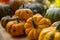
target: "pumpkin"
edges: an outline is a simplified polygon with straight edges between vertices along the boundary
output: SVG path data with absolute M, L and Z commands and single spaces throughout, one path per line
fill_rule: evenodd
M 60 8 L 49 8 L 46 13 L 45 18 L 47 18 L 51 20 L 53 22 L 51 23 L 58 21 L 60 21 Z
M 24 1 L 22 0 L 11 0 L 10 3 L 11 4 L 9 4 L 13 14 L 14 15 L 16 10 L 22 5 Z
M 43 6 L 45 10 L 45 11 L 49 8 L 50 4 L 49 0 L 36 0 L 36 3 L 43 5 Z
M 25 34 L 24 33 L 24 22 L 19 21 L 21 22 L 17 21 L 11 21 L 7 23 L 6 26 L 6 31 L 12 35 L 13 36 L 17 36 Z
M 45 11 L 44 6 L 39 4 L 25 4 L 20 7 L 21 8 L 26 8 L 30 9 L 35 13 L 33 14 L 39 13 L 43 15 L 44 15 Z
M 1 21 L 1 25 L 5 28 L 6 28 L 6 24 L 10 21 L 17 20 L 19 18 L 15 16 L 13 17 L 7 16 L 3 16 L 5 17 L 2 17 Z
M 31 6 L 29 6 L 29 10 L 30 9 L 35 13 L 33 14 L 39 13 L 43 15 L 44 15 L 45 11 L 44 6 L 39 4 L 31 4 Z
M 41 31 L 39 36 L 38 40 L 60 40 L 60 21 L 56 21 L 58 22 L 54 22 L 51 26 L 51 27 L 44 29 Z
M 24 26 L 25 27 L 25 31 L 29 38 L 32 39 L 37 40 L 37 39 L 39 35 L 39 34 L 43 28 L 46 28 L 50 26 L 51 25 L 51 21 L 50 20 L 43 17 L 39 14 L 35 14 L 34 16 L 29 18 L 28 20 L 27 18 L 27 21 Z
M 25 20 L 24 21 L 28 19 L 29 17 L 33 16 L 33 12 L 29 9 L 18 9 L 17 11 L 16 9 L 15 16 L 19 16 L 17 17 L 21 20 Z
M 11 17 L 12 13 L 12 12 L 9 5 L 6 5 L 0 4 L 0 19 L 5 16 L 10 15 Z

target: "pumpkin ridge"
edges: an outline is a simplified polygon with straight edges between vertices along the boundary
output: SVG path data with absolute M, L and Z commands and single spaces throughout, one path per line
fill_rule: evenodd
M 9 33 L 11 29 L 13 24 L 11 24 L 9 29 L 8 30 Z

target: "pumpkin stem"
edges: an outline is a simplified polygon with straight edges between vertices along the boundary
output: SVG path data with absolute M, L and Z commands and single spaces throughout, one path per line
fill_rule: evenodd
M 12 21 L 17 20 L 17 24 L 18 22 L 19 24 L 18 17 L 14 17 L 16 18 L 10 18 L 6 21 Z
M 24 5 L 23 3 L 23 7 L 24 9 Z
M 38 26 L 33 18 L 32 17 L 32 21 L 34 28 L 37 28 Z
M 17 23 L 19 23 L 19 19 L 17 17 Z
M 60 24 L 58 24 L 56 28 L 57 31 L 60 31 Z

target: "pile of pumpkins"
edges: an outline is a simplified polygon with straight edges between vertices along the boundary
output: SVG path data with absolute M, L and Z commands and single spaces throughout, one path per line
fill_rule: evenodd
M 17 6 L 17 8 L 12 11 L 14 11 L 14 15 L 12 16 L 6 16 L 2 17 L 1 22 L 2 27 L 4 27 L 9 34 L 13 36 L 19 36 L 23 35 L 21 36 L 27 35 L 29 39 L 34 40 L 60 40 L 60 8 L 55 7 L 53 8 L 54 7 L 47 9 L 46 14 L 45 13 L 45 7 L 44 9 L 43 5 L 39 4 L 30 4 L 26 5 L 28 4 L 23 4 L 22 6 L 18 8 Z M 12 10 L 14 8 L 13 6 Z
M 1 4 L 0 2 L 0 19 L 5 16 L 10 15 L 10 16 L 14 15 L 16 10 L 19 9 L 26 8 L 31 9 L 35 14 L 36 12 L 40 13 L 44 15 L 45 12 L 44 12 L 46 8 L 43 7 L 45 6 L 41 3 L 35 2 L 37 3 L 32 2 L 34 3 L 28 3 L 32 1 L 27 2 L 29 1 L 21 0 L 11 0 L 9 4 Z M 33 1 L 34 1 L 35 0 L 33 0 Z M 3 15 L 2 16 L 2 14 L 3 14 Z

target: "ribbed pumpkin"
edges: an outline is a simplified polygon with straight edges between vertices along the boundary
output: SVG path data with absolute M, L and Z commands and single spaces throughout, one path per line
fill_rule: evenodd
M 54 3 L 55 0 L 47 0 L 50 1 L 52 3 Z
M 38 14 L 34 15 L 34 16 L 29 18 L 28 20 L 27 18 L 27 21 L 24 26 L 25 27 L 25 31 L 29 38 L 35 40 L 37 40 L 38 37 L 40 32 L 43 28 L 46 28 L 50 26 L 51 25 L 51 21 L 50 20 L 43 17 L 39 14 Z
M 29 17 L 33 16 L 33 12 L 29 9 L 18 9 L 17 11 L 16 9 L 15 15 L 19 17 L 18 18 L 21 20 L 25 20 L 24 21 L 28 19 Z
M 15 17 L 5 16 L 4 17 L 3 16 L 1 20 L 1 24 L 5 29 L 6 27 L 6 25 L 9 21 L 18 20 L 18 17 L 14 16 Z
M 25 33 L 24 30 L 24 22 L 20 22 L 22 21 L 18 22 L 20 21 L 11 21 L 7 23 L 6 26 L 6 31 L 12 35 L 12 36 L 16 36 L 23 35 Z
M 43 15 L 44 15 L 45 11 L 44 6 L 39 4 L 25 4 L 20 7 L 21 8 L 26 8 L 30 9 L 35 13 L 33 14 L 39 13 Z
M 38 40 L 60 40 L 60 21 L 56 22 L 51 25 L 51 27 L 44 29 L 41 31 L 39 36 Z
M 60 8 L 49 8 L 47 11 L 46 16 L 45 14 L 45 18 L 47 18 L 51 20 L 52 22 L 59 21 L 60 21 Z

